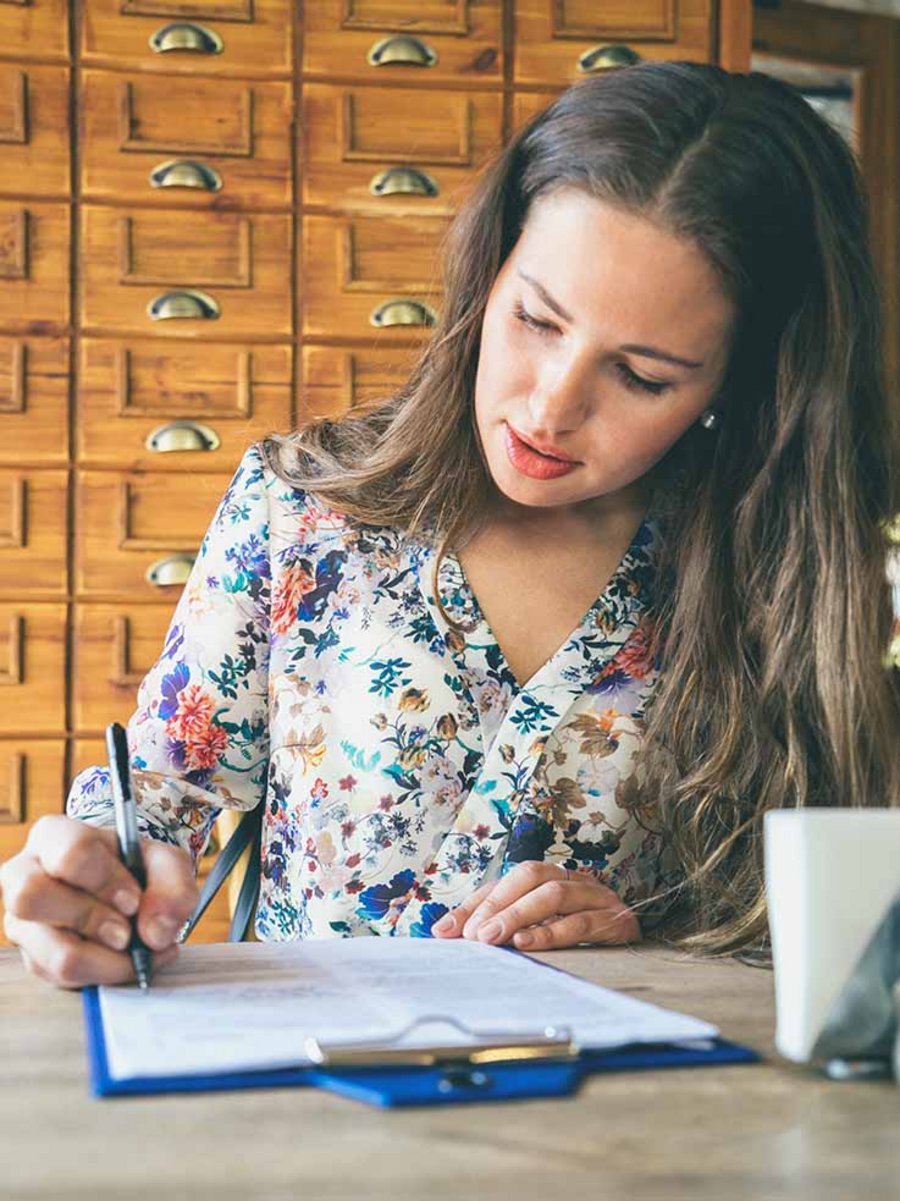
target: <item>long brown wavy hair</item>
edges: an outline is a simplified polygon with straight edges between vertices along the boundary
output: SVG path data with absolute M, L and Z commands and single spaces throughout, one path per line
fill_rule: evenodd
M 761 73 L 732 74 L 712 65 L 662 61 L 607 71 L 570 87 L 511 138 L 482 172 L 442 243 L 443 309 L 405 384 L 395 394 L 265 441 L 266 458 L 278 475 L 354 519 L 436 537 L 435 572 L 447 548 L 459 549 L 482 526 L 492 483 L 473 417 L 481 320 L 494 279 L 515 243 L 534 199 L 566 185 L 688 238 L 708 257 L 737 311 L 737 327 L 721 400 L 725 423 L 715 433 L 693 426 L 654 469 L 671 484 L 653 606 L 653 651 L 661 670 L 649 703 L 636 776 L 642 796 L 652 799 L 679 869 L 659 933 L 680 947 L 712 954 L 765 952 L 767 941 L 761 821 L 768 808 L 896 805 L 900 796 L 900 709 L 896 672 L 885 666 L 892 622 L 884 526 L 897 510 L 898 441 L 883 374 L 881 300 L 870 253 L 866 196 L 855 158 L 843 140 L 791 87 Z

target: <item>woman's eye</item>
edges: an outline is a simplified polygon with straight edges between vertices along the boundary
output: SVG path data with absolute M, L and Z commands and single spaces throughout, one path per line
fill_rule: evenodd
M 621 379 L 626 388 L 656 395 L 662 394 L 673 385 L 668 382 L 648 380 L 636 374 L 625 363 L 620 363 L 616 366 Z M 534 330 L 541 336 L 550 336 L 558 331 L 557 327 L 551 323 L 545 322 L 536 318 L 525 309 L 521 302 L 517 301 L 514 307 L 514 316 L 529 328 Z
M 636 374 L 625 363 L 618 363 L 617 369 L 624 384 L 629 389 L 643 391 L 657 396 L 672 386 L 670 382 L 654 381 L 648 380 Z
M 545 336 L 556 331 L 556 326 L 546 322 L 540 321 L 525 310 L 521 302 L 516 302 L 514 309 L 514 316 L 520 321 L 530 328 Z

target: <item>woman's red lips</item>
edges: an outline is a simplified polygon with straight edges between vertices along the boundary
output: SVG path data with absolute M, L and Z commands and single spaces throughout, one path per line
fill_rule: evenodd
M 509 425 L 505 422 L 505 438 L 507 458 L 510 464 L 519 474 L 534 480 L 547 481 L 558 479 L 573 472 L 579 464 L 576 460 L 564 460 L 537 450 L 517 435 Z
M 542 454 L 568 463 L 577 463 L 578 461 L 556 448 L 545 446 L 522 434 L 517 430 L 510 426 L 514 433 L 520 440 L 533 449 Z

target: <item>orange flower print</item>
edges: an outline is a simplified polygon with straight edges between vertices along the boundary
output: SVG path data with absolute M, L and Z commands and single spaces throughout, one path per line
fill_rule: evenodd
M 206 770 L 215 766 L 227 746 L 228 736 L 225 730 L 218 726 L 210 725 L 203 732 L 192 737 L 185 742 L 184 753 L 185 766 L 190 770 Z
M 299 563 L 291 563 L 277 581 L 273 594 L 271 610 L 272 630 L 277 635 L 285 634 L 291 627 L 303 597 L 315 587 L 314 577 Z
M 189 742 L 192 738 L 203 737 L 210 724 L 215 706 L 214 699 L 197 684 L 188 685 L 179 695 L 177 710 L 167 723 L 165 732 L 178 741 Z
M 649 640 L 651 632 L 647 623 L 642 623 L 634 632 L 615 657 L 613 661 L 618 669 L 623 671 L 632 678 L 640 680 L 645 678 L 653 668 L 653 663 L 649 648 Z

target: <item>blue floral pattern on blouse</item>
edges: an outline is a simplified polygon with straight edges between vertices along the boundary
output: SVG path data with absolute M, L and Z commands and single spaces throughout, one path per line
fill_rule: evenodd
M 275 476 L 252 445 L 219 504 L 171 622 L 160 657 L 141 682 L 128 733 L 143 831 L 187 848 L 197 862 L 219 811 L 265 805 L 257 934 L 267 940 L 366 934 L 428 936 L 434 922 L 478 888 L 524 860 L 545 859 L 588 871 L 630 903 L 649 894 L 662 880 L 664 852 L 652 805 L 639 795 L 633 762 L 657 669 L 648 656 L 648 600 L 658 526 L 649 513 L 606 587 L 569 637 L 523 687 L 514 678 L 454 554 L 443 559 L 437 579 L 444 604 L 464 626 L 462 634 L 447 624 L 430 593 L 435 546 L 391 528 L 355 523 Z M 68 813 L 99 825 L 113 822 L 106 768 L 81 771 L 70 787 Z

